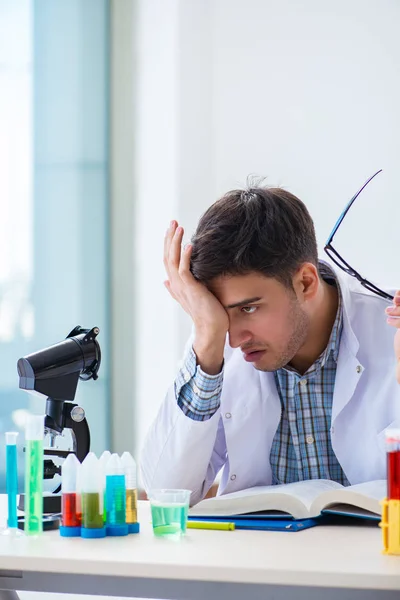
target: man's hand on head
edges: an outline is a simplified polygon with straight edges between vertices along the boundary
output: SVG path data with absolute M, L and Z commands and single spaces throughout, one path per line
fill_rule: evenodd
M 226 336 L 229 326 L 229 318 L 227 312 L 215 296 L 209 291 L 205 285 L 196 280 L 190 270 L 190 265 L 192 250 L 192 245 L 188 244 L 182 250 L 182 243 L 184 231 L 176 221 L 172 221 L 165 235 L 164 244 L 164 264 L 168 277 L 164 284 L 170 294 L 190 316 L 193 322 L 195 330 L 195 338 L 193 347 L 196 354 L 198 363 L 207 374 L 217 374 L 221 369 L 223 361 L 223 355 Z

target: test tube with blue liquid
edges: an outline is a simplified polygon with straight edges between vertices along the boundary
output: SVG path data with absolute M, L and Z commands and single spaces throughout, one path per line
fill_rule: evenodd
M 106 508 L 107 518 L 106 527 L 107 535 L 116 536 L 124 536 L 128 534 L 128 526 L 126 523 L 126 492 L 124 468 L 121 460 L 117 453 L 113 453 L 107 463 L 105 468 L 106 478 Z
M 8 506 L 7 528 L 2 533 L 5 535 L 12 535 L 16 536 L 23 534 L 18 528 L 17 507 L 18 481 L 17 452 L 17 442 L 18 432 L 5 432 L 6 448 L 6 487 Z

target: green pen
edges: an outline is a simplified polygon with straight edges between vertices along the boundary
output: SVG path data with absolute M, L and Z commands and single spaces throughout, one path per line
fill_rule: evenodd
M 187 528 L 192 529 L 196 529 L 219 530 L 231 530 L 229 531 L 235 530 L 235 523 L 231 522 L 213 521 L 197 521 L 187 520 Z

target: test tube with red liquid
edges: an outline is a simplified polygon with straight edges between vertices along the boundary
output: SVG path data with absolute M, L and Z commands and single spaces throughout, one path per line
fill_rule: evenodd
M 388 429 L 385 433 L 386 439 L 387 461 L 387 500 L 400 500 L 400 429 Z
M 81 465 L 75 454 L 71 453 L 66 458 L 62 466 L 62 524 L 60 528 L 60 534 L 64 537 L 75 537 L 81 535 L 81 525 L 80 502 L 78 487 L 78 476 Z

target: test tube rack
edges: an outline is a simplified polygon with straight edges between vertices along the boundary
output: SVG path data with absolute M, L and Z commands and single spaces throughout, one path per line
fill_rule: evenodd
M 380 523 L 380 526 L 382 530 L 383 548 L 383 554 L 394 555 L 400 555 L 400 500 L 391 499 L 391 500 L 386 499 L 381 502 L 382 508 L 382 519 Z

